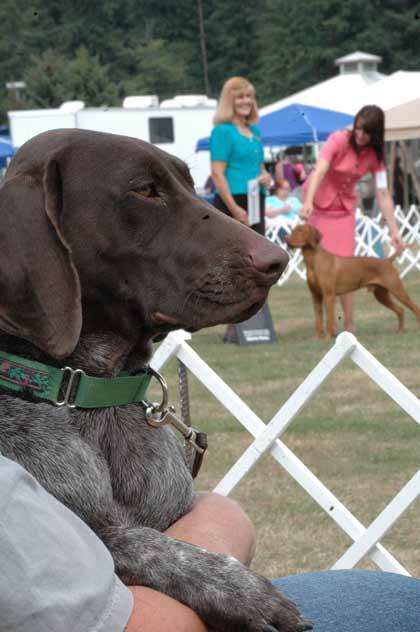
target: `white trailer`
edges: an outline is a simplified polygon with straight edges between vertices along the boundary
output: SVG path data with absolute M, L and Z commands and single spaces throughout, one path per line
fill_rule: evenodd
M 61 128 L 75 128 L 106 132 L 134 137 L 150 142 L 162 149 L 182 159 L 188 164 L 197 190 L 201 191 L 210 172 L 209 156 L 208 152 L 195 152 L 196 144 L 199 138 L 210 135 L 216 102 L 200 95 L 190 95 L 163 101 L 159 107 L 156 97 L 128 97 L 124 103 L 124 107 L 113 107 L 85 108 L 83 102 L 69 102 L 56 109 L 9 111 L 10 132 L 13 146 L 18 148 L 31 138 L 44 131 Z

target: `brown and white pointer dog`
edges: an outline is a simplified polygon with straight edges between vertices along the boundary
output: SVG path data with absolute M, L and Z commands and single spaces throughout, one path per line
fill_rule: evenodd
M 286 253 L 255 232 L 223 215 L 197 197 L 186 164 L 145 142 L 132 138 L 81 130 L 56 130 L 39 135 L 24 145 L 12 161 L 0 193 L 0 351 L 55 367 L 68 366 L 84 370 L 90 376 L 110 377 L 142 370 L 150 357 L 152 341 L 179 327 L 191 331 L 217 324 L 243 321 L 258 310 L 288 262 Z M 22 464 L 50 492 L 82 518 L 106 544 L 113 557 L 118 575 L 127 583 L 148 586 L 173 597 L 196 611 L 210 631 L 217 632 L 302 631 L 310 627 L 294 606 L 272 587 L 270 582 L 232 559 L 171 538 L 161 532 L 191 509 L 194 498 L 192 479 L 178 440 L 169 426 L 154 428 L 146 423 L 143 407 L 138 403 L 94 409 L 61 407 L 32 395 L 28 386 L 19 394 L 0 388 L 0 453 Z

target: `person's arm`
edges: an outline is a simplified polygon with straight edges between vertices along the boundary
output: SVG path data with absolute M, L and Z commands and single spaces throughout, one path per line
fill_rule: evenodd
M 210 138 L 210 146 L 211 176 L 220 197 L 223 201 L 233 217 L 245 225 L 249 225 L 247 212 L 234 201 L 225 173 L 234 149 L 234 137 L 232 134 L 231 126 L 222 124 L 214 126 Z
M 166 631 L 175 632 L 207 632 L 207 629 L 198 616 L 190 609 L 179 602 L 161 593 L 145 587 L 134 586 L 130 588 L 133 598 L 134 605 L 132 613 L 124 632 L 162 632 Z
M 229 185 L 225 176 L 225 172 L 227 165 L 227 161 L 211 161 L 211 172 L 212 178 L 220 196 L 235 219 L 246 225 L 249 225 L 247 212 L 235 202 L 230 190 Z
M 199 546 L 208 550 L 232 556 L 245 564 L 249 564 L 255 552 L 255 534 L 253 526 L 236 502 L 216 494 L 199 495 L 193 509 L 170 527 L 165 533 L 169 536 Z M 166 629 L 175 632 L 206 632 L 206 628 L 194 612 L 182 604 L 165 595 L 147 588 L 135 586 L 130 588 L 134 598 L 134 608 L 125 632 L 161 632 Z
M 330 164 L 330 162 L 324 158 L 320 157 L 311 176 L 309 185 L 304 202 L 299 212 L 299 216 L 303 219 L 308 219 L 313 212 L 313 200 L 318 189 L 325 175 L 328 171 Z
M 282 211 L 279 209 L 277 209 L 270 205 L 266 205 L 265 208 L 265 216 L 270 218 L 275 217 Z
M 0 608 L 3 628 L 20 632 L 35 632 L 48 629 L 57 632 L 65 632 L 70 629 L 74 632 L 159 632 L 166 630 L 173 632 L 206 632 L 206 628 L 194 612 L 178 602 L 156 591 L 143 587 L 124 587 L 115 574 L 113 561 L 109 552 L 91 529 L 73 513 L 44 490 L 31 475 L 16 463 L 0 456 L 0 569 Z M 217 494 L 198 495 L 192 510 L 169 528 L 167 535 L 213 551 L 233 556 L 246 565 L 252 558 L 255 547 L 255 534 L 251 523 L 235 502 Z
M 303 184 L 307 177 L 307 174 L 305 168 L 303 164 L 302 164 L 300 165 L 299 166 L 298 173 L 299 177 L 298 179 L 300 184 Z
M 310 176 L 308 189 L 304 198 L 304 202 L 298 214 L 302 219 L 307 220 L 313 212 L 313 200 L 322 181 L 330 167 L 334 163 L 339 152 L 347 150 L 349 141 L 348 131 L 342 130 L 330 135 L 322 148 L 314 170 Z
M 0 595 L 1 629 L 17 632 L 41 632 L 47 630 L 59 632 L 122 632 L 132 610 L 132 595 L 115 575 L 112 557 L 104 545 L 85 523 L 52 496 L 27 472 L 15 462 L 0 456 Z
M 291 210 L 292 212 L 292 207 L 289 202 L 285 202 L 284 206 L 280 209 L 279 208 L 279 212 L 280 214 L 289 213 Z
M 292 206 L 290 204 L 286 203 L 280 208 L 274 208 L 271 206 L 266 206 L 265 211 L 265 215 L 268 217 L 275 217 L 282 214 L 286 214 L 292 211 Z
M 257 179 L 264 187 L 268 189 L 270 186 L 272 179 L 270 174 L 265 167 L 264 163 L 262 163 L 261 166 L 261 172 Z
M 401 235 L 395 218 L 394 209 L 394 204 L 391 196 L 387 188 L 376 188 L 376 199 L 383 216 L 389 228 L 392 244 L 397 251 L 404 249 L 406 245 Z

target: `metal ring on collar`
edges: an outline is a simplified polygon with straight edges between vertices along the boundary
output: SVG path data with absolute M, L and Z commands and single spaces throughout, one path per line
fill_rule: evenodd
M 162 389 L 162 400 L 160 404 L 154 402 L 151 406 L 149 403 L 145 402 L 144 403 L 147 409 L 152 408 L 152 414 L 160 414 L 166 411 L 168 406 L 168 388 L 167 383 L 165 379 L 159 372 L 155 370 L 148 366 L 148 371 L 159 383 Z

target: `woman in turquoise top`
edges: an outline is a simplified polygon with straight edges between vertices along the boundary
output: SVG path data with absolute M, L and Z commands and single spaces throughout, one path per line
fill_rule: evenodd
M 211 169 L 212 177 L 217 189 L 214 206 L 226 214 L 249 226 L 247 203 L 248 181 L 257 179 L 260 184 L 260 221 L 251 227 L 261 234 L 265 235 L 264 210 L 264 187 L 269 186 L 271 178 L 264 166 L 263 148 L 258 127 L 254 124 L 258 119 L 258 114 L 254 88 L 249 81 L 241 77 L 233 77 L 225 82 L 220 97 L 214 119 L 215 126 L 212 132 L 210 140 Z

